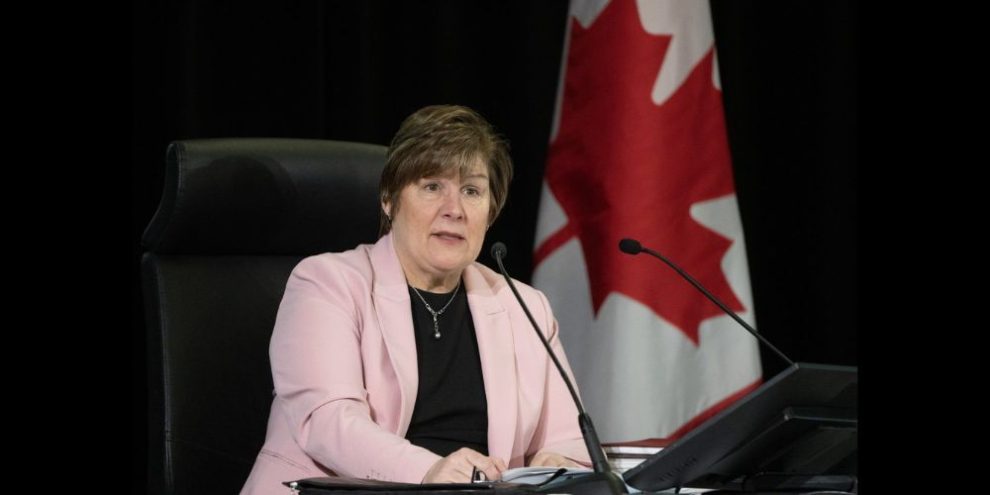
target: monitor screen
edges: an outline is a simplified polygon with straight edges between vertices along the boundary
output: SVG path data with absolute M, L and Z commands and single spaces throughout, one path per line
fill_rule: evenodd
M 802 363 L 795 363 L 753 391 L 706 421 L 666 448 L 622 475 L 629 485 L 644 491 L 657 491 L 677 487 L 744 489 L 792 488 L 795 483 L 800 486 L 840 489 L 851 479 L 855 483 L 857 442 L 857 401 L 858 373 L 855 367 Z

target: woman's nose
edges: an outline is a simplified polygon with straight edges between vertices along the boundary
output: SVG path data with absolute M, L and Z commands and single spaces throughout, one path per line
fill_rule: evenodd
M 463 218 L 464 212 L 461 195 L 459 193 L 456 189 L 450 188 L 444 196 L 442 213 L 445 217 L 458 219 Z

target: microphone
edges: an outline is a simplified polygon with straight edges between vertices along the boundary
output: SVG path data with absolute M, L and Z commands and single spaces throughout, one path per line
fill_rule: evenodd
M 639 241 L 628 238 L 623 238 L 619 243 L 619 249 L 623 252 L 631 255 L 635 255 L 644 252 L 653 256 L 659 259 L 672 268 L 682 277 L 688 281 L 721 309 L 760 341 L 766 345 L 791 366 L 795 363 L 731 310 L 685 271 L 656 251 L 643 247 Z
M 555 493 L 592 494 L 605 493 L 623 494 L 628 493 L 625 484 L 610 468 L 590 416 L 585 411 L 573 385 L 522 298 L 514 285 L 512 280 L 504 266 L 502 260 L 507 254 L 507 248 L 503 242 L 495 242 L 492 247 L 490 253 L 495 260 L 500 271 L 529 320 L 533 329 L 548 353 L 567 387 L 579 413 L 578 420 L 582 435 L 591 460 L 594 472 L 586 476 L 564 479 L 558 482 L 551 481 L 540 487 L 538 492 Z

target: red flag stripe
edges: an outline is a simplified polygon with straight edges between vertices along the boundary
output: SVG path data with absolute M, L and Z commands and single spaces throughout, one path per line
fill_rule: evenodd
M 542 244 L 535 250 L 533 258 L 533 266 L 538 266 L 542 261 L 576 235 L 571 223 L 568 222 L 561 228 L 546 238 Z

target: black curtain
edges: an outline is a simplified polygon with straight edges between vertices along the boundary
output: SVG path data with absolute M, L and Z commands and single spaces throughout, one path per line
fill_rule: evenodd
M 506 267 L 519 279 L 529 281 L 537 209 L 561 60 L 567 9 L 566 0 L 514 1 L 350 1 L 242 3 L 150 0 L 133 4 L 131 57 L 132 111 L 130 270 L 132 317 L 131 338 L 135 483 L 144 489 L 146 418 L 144 325 L 138 271 L 141 233 L 155 211 L 161 194 L 166 144 L 177 139 L 219 137 L 296 137 L 387 143 L 404 117 L 426 104 L 453 103 L 474 107 L 509 138 L 517 172 L 505 211 L 488 234 L 488 241 L 501 240 L 511 248 Z M 857 8 L 852 1 L 711 0 L 732 158 L 760 331 L 794 360 L 840 364 L 858 364 L 857 173 Z M 779 359 L 763 350 L 765 377 L 784 368 Z

